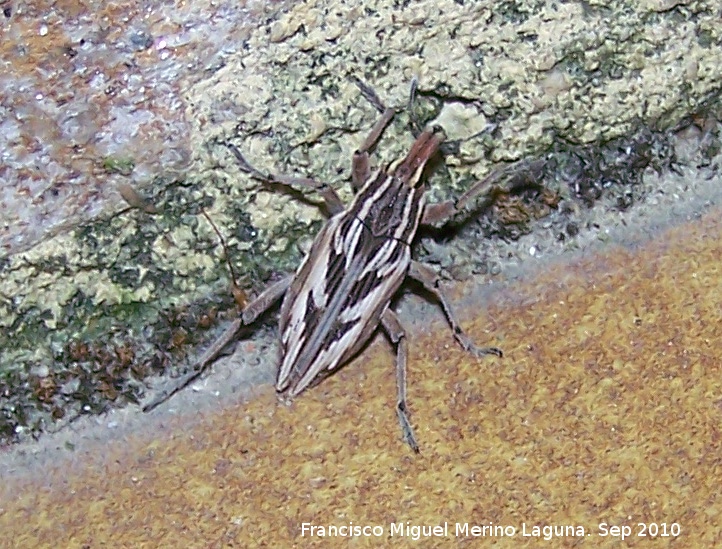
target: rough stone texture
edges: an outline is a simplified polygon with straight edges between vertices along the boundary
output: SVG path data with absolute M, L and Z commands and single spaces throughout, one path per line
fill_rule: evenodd
M 339 547 L 339 543 L 365 547 L 430 547 L 468 543 L 504 547 L 620 547 L 619 537 L 600 536 L 600 524 L 632 527 L 627 546 L 717 547 L 722 541 L 722 499 L 719 488 L 722 471 L 722 348 L 720 303 L 722 236 L 719 207 L 700 220 L 662 233 L 643 246 L 608 246 L 603 253 L 571 256 L 498 291 L 468 328 L 478 342 L 497 337 L 507 356 L 475 360 L 456 347 L 449 333 L 419 316 L 410 356 L 410 404 L 422 454 L 414 456 L 401 441 L 394 410 L 394 375 L 387 346 L 377 346 L 290 406 L 280 404 L 268 386 L 252 401 L 207 414 L 188 409 L 181 421 L 161 415 L 137 418 L 131 428 L 102 429 L 97 441 L 75 435 L 66 446 L 48 449 L 29 467 L 0 465 L 0 532 L 16 547 L 137 547 Z M 382 538 L 301 538 L 303 521 L 319 526 L 382 525 Z M 391 522 L 416 526 L 452 523 L 449 538 L 388 538 Z M 515 527 L 515 537 L 474 538 L 452 532 L 454 522 Z M 523 523 L 529 533 L 533 526 L 582 526 L 589 537 L 556 537 L 550 541 L 521 536 Z M 668 536 L 676 522 L 680 535 L 661 538 L 639 537 L 639 523 L 666 524 Z
M 191 155 L 181 90 L 221 65 L 225 56 L 235 51 L 263 15 L 278 3 L 253 0 L 210 5 L 206 2 L 165 0 L 154 0 L 140 4 L 80 0 L 72 1 L 40 0 L 36 2 L 3 2 L 3 13 L 0 17 L 2 67 L 0 78 L 0 142 L 2 149 L 0 204 L 0 248 L 10 253 L 25 249 L 61 229 L 70 227 L 108 210 L 118 210 L 118 188 L 126 184 L 148 190 L 186 172 Z
M 642 126 L 667 131 L 694 117 L 719 115 L 722 57 L 721 9 L 718 2 L 454 2 L 450 0 L 421 2 L 299 2 L 251 31 L 247 39 L 200 78 L 186 78 L 180 98 L 184 109 L 172 109 L 187 130 L 189 164 L 181 179 L 161 177 L 145 188 L 132 178 L 134 163 L 101 151 L 103 169 L 114 177 L 130 209 L 118 198 L 112 213 L 0 259 L 0 371 L 5 378 L 40 395 L 41 411 L 10 402 L 3 411 L 10 427 L 32 430 L 44 427 L 48 413 L 63 414 L 60 400 L 80 390 L 72 383 L 81 373 L 112 364 L 122 373 L 120 386 L 109 389 L 108 400 L 118 392 L 133 401 L 141 390 L 136 379 L 179 363 L 190 345 L 208 337 L 198 332 L 216 321 L 203 316 L 207 311 L 232 310 L 223 248 L 204 211 L 225 238 L 231 262 L 255 291 L 274 275 L 294 268 L 320 220 L 318 209 L 262 188 L 240 173 L 217 139 L 232 139 L 259 168 L 310 175 L 330 182 L 349 196 L 344 180 L 349 174 L 351 156 L 377 115 L 347 77 L 356 75 L 372 85 L 389 105 L 404 105 L 412 76 L 420 78 L 420 106 L 429 120 L 438 114 L 451 139 L 469 137 L 489 122 L 498 124 L 492 139 L 482 135 L 461 144 L 460 152 L 447 158 L 449 167 L 432 180 L 431 197 L 442 197 L 467 187 L 470 181 L 489 172 L 499 162 L 546 154 L 562 144 L 592 145 L 634 134 Z M 412 142 L 402 114 L 379 146 L 379 156 L 389 161 Z M 106 406 L 89 396 L 65 417 Z M 6 164 L 7 181 L 23 181 L 23 173 Z

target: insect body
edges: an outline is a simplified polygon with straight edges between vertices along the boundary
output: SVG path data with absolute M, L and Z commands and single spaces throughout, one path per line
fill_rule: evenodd
M 428 160 L 437 150 L 442 138 L 438 132 L 424 132 L 417 140 L 407 157 L 379 170 L 369 178 L 348 209 L 333 216 L 320 232 L 299 270 L 284 299 L 280 319 L 282 358 L 277 384 L 278 391 L 288 390 L 293 396 L 301 392 L 319 377 L 328 374 L 350 359 L 368 340 L 377 327 L 392 298 L 406 277 L 411 261 L 410 247 L 422 216 L 424 199 L 423 170 Z
M 439 287 L 439 278 L 432 269 L 411 259 L 411 245 L 420 224 L 439 224 L 459 212 L 470 198 L 490 189 L 495 174 L 476 184 L 457 200 L 424 206 L 424 170 L 443 142 L 444 132 L 439 128 L 424 131 L 419 135 L 406 156 L 372 172 L 368 169 L 369 152 L 396 113 L 393 109 L 384 109 L 373 91 L 359 83 L 363 93 L 384 113 L 353 158 L 352 183 L 357 194 L 347 209 L 333 189 L 315 180 L 263 174 L 250 165 L 234 145 L 226 144 L 235 156 L 242 171 L 263 182 L 312 188 L 322 196 L 331 216 L 316 238 L 296 274 L 273 284 L 245 308 L 240 316 L 199 360 L 195 369 L 175 388 L 144 407 L 151 409 L 197 377 L 202 371 L 238 333 L 241 327 L 252 323 L 275 302 L 285 295 L 280 313 L 281 361 L 276 386 L 277 390 L 295 396 L 335 371 L 359 352 L 380 325 L 396 348 L 397 396 L 397 413 L 405 439 L 415 452 L 418 448 L 406 410 L 406 369 L 407 345 L 404 329 L 389 304 L 407 276 L 414 278 L 438 299 L 452 328 L 455 337 L 462 347 L 478 356 L 488 354 L 503 355 L 499 349 L 492 347 L 476 347 L 464 333 Z

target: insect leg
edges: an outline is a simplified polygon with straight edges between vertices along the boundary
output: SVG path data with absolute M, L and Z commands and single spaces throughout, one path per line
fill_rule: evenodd
M 538 187 L 544 165 L 544 160 L 534 160 L 517 162 L 492 172 L 486 177 L 476 183 L 458 198 L 435 204 L 428 204 L 425 208 L 421 224 L 426 225 L 440 225 L 451 219 L 465 208 L 468 202 L 480 195 L 485 195 L 491 199 L 499 193 L 508 193 L 523 187 Z
M 441 304 L 455 337 L 462 347 L 476 356 L 482 356 L 488 354 L 493 354 L 500 357 L 503 355 L 502 351 L 495 347 L 479 347 L 475 345 L 462 329 L 448 301 L 439 287 L 441 281 L 437 274 L 429 267 L 416 261 L 412 261 L 409 271 L 409 276 L 421 283 L 425 289 L 435 295 Z
M 399 320 L 397 315 L 391 310 L 387 309 L 381 317 L 381 322 L 385 332 L 391 341 L 396 347 L 397 354 L 396 361 L 397 393 L 397 414 L 402 431 L 403 438 L 409 445 L 415 453 L 419 453 L 419 447 L 416 441 L 411 424 L 408 417 L 406 399 L 406 378 L 407 344 L 405 331 Z
M 369 167 L 368 162 L 370 151 L 374 148 L 383 132 L 396 114 L 396 110 L 392 108 L 387 108 L 373 89 L 367 84 L 357 77 L 351 75 L 350 79 L 359 89 L 364 98 L 372 104 L 382 115 L 380 120 L 378 120 L 365 140 L 359 149 L 354 152 L 352 163 L 352 187 L 354 192 L 358 192 L 368 178 L 369 172 Z
M 489 194 L 491 191 L 500 174 L 495 171 L 482 180 L 476 183 L 459 198 L 449 200 L 439 203 L 426 205 L 421 223 L 425 225 L 440 225 L 451 219 L 458 213 L 463 210 L 469 200 L 483 193 Z
M 194 364 L 190 371 L 173 382 L 172 386 L 161 391 L 150 401 L 142 407 L 143 412 L 149 412 L 167 400 L 201 376 L 209 364 L 214 361 L 226 346 L 236 338 L 241 328 L 252 323 L 275 302 L 282 297 L 290 285 L 293 276 L 288 276 L 271 285 L 255 299 L 245 307 L 241 314 L 210 346 Z
M 352 163 L 352 187 L 354 192 L 358 192 L 369 176 L 369 157 L 370 151 L 375 146 L 383 132 L 396 114 L 396 110 L 392 108 L 385 108 L 382 114 L 382 117 L 378 120 L 365 140 L 359 149 L 354 152 Z
M 359 78 L 355 76 L 350 76 L 349 78 L 359 89 L 364 98 L 370 103 L 382 114 L 386 109 L 383 103 L 372 87 L 365 83 Z
M 293 279 L 293 275 L 289 275 L 272 284 L 268 287 L 250 303 L 244 308 L 241 314 L 241 318 L 244 325 L 248 325 L 254 322 L 260 315 L 264 313 L 277 301 L 285 294 Z
M 227 142 L 222 142 L 234 155 L 238 163 L 240 170 L 246 173 L 255 179 L 267 184 L 279 184 L 289 187 L 298 186 L 307 188 L 316 191 L 321 196 L 328 211 L 332 215 L 339 213 L 346 208 L 338 195 L 332 187 L 325 183 L 317 181 L 311 178 L 306 178 L 269 174 L 264 174 L 251 165 L 245 158 L 237 147 L 231 143 Z
M 195 364 L 194 369 L 202 371 L 211 363 L 232 340 L 236 338 L 241 327 L 252 324 L 258 317 L 266 311 L 277 301 L 284 295 L 292 280 L 292 276 L 287 276 L 282 279 L 272 284 L 242 310 L 239 318 L 235 320 L 223 334 L 209 347 Z

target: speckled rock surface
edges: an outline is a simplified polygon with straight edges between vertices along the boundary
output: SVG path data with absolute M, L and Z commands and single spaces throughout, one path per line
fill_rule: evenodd
M 668 132 L 695 123 L 707 162 L 717 154 L 720 78 L 722 51 L 719 3 L 709 2 L 456 3 L 448 2 L 300 2 L 287 6 L 277 18 L 271 14 L 282 5 L 249 6 L 250 26 L 235 25 L 246 14 L 220 9 L 207 28 L 197 22 L 205 17 L 196 4 L 159 4 L 151 14 L 108 11 L 86 21 L 94 5 L 77 4 L 30 11 L 25 6 L 3 23 L 16 39 L 2 45 L 8 68 L 4 82 L 13 95 L 5 101 L 3 173 L 5 255 L 0 261 L 0 370 L 4 441 L 46 428 L 49 421 L 106 409 L 109 402 L 137 401 L 143 393 L 145 376 L 182 365 L 187 353 L 214 336 L 216 323 L 234 312 L 224 251 L 210 219 L 225 240 L 228 258 L 252 292 L 275 276 L 293 269 L 321 219 L 316 208 L 258 186 L 239 171 L 218 139 L 232 139 L 260 169 L 313 175 L 338 187 L 346 197 L 351 155 L 377 114 L 347 77 L 362 77 L 391 105 L 404 106 L 411 77 L 420 79 L 419 109 L 425 122 L 437 116 L 452 139 L 471 137 L 488 123 L 496 124 L 493 133 L 466 140 L 432 181 L 432 198 L 460 191 L 504 161 L 541 156 L 562 168 L 548 167 L 544 180 L 562 217 L 548 222 L 565 227 L 566 242 L 592 238 L 607 229 L 576 216 L 579 181 L 587 166 L 569 170 L 568 151 L 593 150 L 611 142 L 617 150 L 648 148 L 626 171 L 644 179 L 640 199 L 649 194 L 651 168 L 669 170 L 673 158 L 655 145 L 669 146 Z M 550 242 L 528 254 L 499 237 L 488 246 L 460 244 L 473 272 L 497 273 L 526 255 L 553 254 Z M 67 206 L 72 215 L 22 236 L 16 205 L 30 195 L 38 220 Z M 37 73 L 26 68 L 45 64 L 73 73 L 67 81 L 83 93 L 38 88 Z M 403 113 L 381 143 L 379 156 L 388 161 L 412 142 Z M 206 42 L 196 27 L 218 40 L 175 80 L 182 63 L 168 61 Z M 530 206 L 518 198 L 500 213 L 517 220 L 529 217 Z M 107 212 L 51 238 L 37 239 L 51 228 Z M 451 263 L 432 240 L 422 251 L 443 267 Z M 646 128 L 659 132 L 639 145 L 638 134 Z M 13 61 L 25 41 L 27 65 Z M 108 56 L 101 70 L 89 51 Z M 39 178 L 28 168 L 36 164 L 48 166 Z M 38 157 L 27 157 L 31 145 L 41 151 Z M 616 182 L 596 181 L 601 190 Z
M 278 2 L 229 2 L 214 6 L 199 2 L 152 1 L 139 5 L 80 0 L 76 1 L 4 2 L 0 23 L 3 37 L 0 47 L 3 69 L 0 78 L 0 140 L 2 144 L 0 244 L 7 253 L 25 249 L 56 231 L 94 217 L 104 211 L 117 210 L 118 186 L 127 183 L 145 189 L 156 187 L 158 178 L 168 180 L 186 173 L 191 155 L 183 89 L 221 65 L 225 57 L 237 49 L 266 11 L 271 12 Z
M 507 352 L 504 358 L 473 359 L 456 347 L 450 335 L 425 315 L 417 318 L 410 358 L 410 405 L 422 452 L 414 456 L 401 441 L 393 406 L 395 391 L 390 351 L 375 344 L 359 359 L 288 407 L 279 403 L 268 384 L 253 400 L 209 414 L 187 408 L 183 417 L 148 416 L 115 428 L 81 432 L 32 456 L 28 447 L 25 465 L 0 458 L 0 532 L 16 547 L 148 546 L 183 547 L 428 547 L 464 545 L 510 547 L 620 547 L 620 530 L 613 536 L 610 526 L 631 528 L 623 546 L 716 547 L 722 542 L 720 479 L 722 475 L 722 392 L 720 308 L 722 227 L 719 207 L 700 219 L 668 231 L 656 231 L 653 241 L 624 246 L 608 244 L 602 253 L 570 255 L 535 274 L 500 287 L 466 326 L 478 342 L 496 338 Z M 380 536 L 326 537 L 302 535 L 302 526 L 380 526 Z M 391 534 L 392 524 L 417 528 L 447 523 L 450 530 L 438 537 Z M 456 525 L 503 526 L 507 535 L 478 537 L 456 530 Z M 566 528 L 563 535 L 543 532 L 542 527 Z

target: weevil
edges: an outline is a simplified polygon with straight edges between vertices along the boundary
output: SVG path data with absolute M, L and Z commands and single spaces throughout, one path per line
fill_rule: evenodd
M 353 155 L 351 185 L 356 194 L 347 208 L 332 187 L 314 179 L 261 173 L 248 162 L 238 147 L 228 142 L 224 143 L 236 159 L 241 171 L 262 183 L 317 191 L 331 216 L 318 234 L 295 274 L 287 276 L 271 285 L 245 307 L 240 315 L 200 358 L 191 372 L 170 391 L 160 395 L 144 407 L 145 412 L 152 409 L 197 377 L 245 327 L 252 324 L 273 305 L 282 299 L 279 322 L 280 342 L 280 363 L 276 384 L 277 392 L 295 396 L 339 369 L 363 348 L 378 328 L 382 329 L 396 348 L 397 414 L 404 439 L 415 453 L 420 450 L 408 416 L 406 395 L 407 343 L 406 331 L 390 304 L 407 277 L 415 279 L 439 301 L 456 339 L 463 349 L 477 356 L 503 354 L 497 347 L 477 347 L 463 330 L 440 286 L 440 278 L 432 268 L 411 258 L 411 249 L 419 226 L 441 224 L 457 215 L 473 198 L 490 191 L 508 170 L 501 170 L 476 183 L 458 199 L 432 204 L 425 204 L 425 171 L 429 162 L 439 151 L 445 138 L 444 130 L 437 126 L 421 131 L 406 155 L 372 170 L 368 167 L 370 153 L 396 114 L 396 109 L 386 108 L 372 89 L 357 81 L 363 94 L 382 114 L 361 146 Z M 412 102 L 416 83 L 412 87 Z

